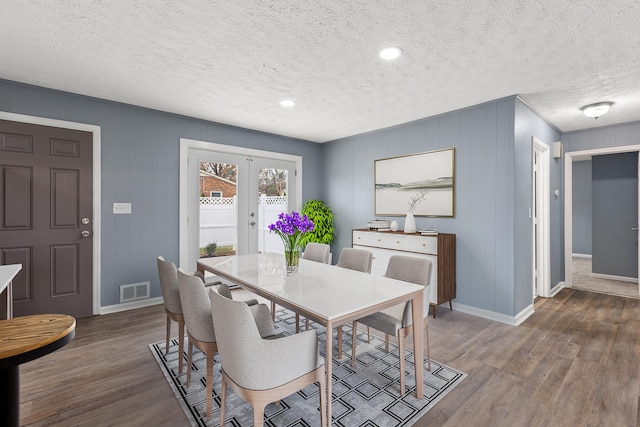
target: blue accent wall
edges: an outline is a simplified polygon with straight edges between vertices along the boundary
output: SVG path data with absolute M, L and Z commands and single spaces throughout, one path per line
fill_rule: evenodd
M 321 144 L 259 132 L 127 105 L 0 80 L 0 111 L 96 125 L 101 127 L 101 194 L 102 212 L 101 307 L 119 304 L 119 285 L 151 281 L 151 297 L 161 296 L 155 259 L 159 255 L 177 262 L 179 253 L 179 139 L 184 138 L 303 156 L 303 200 L 319 197 L 321 176 L 323 172 L 322 163 L 317 161 L 321 153 Z M 132 215 L 112 215 L 113 202 L 132 202 Z
M 178 256 L 178 232 L 179 138 L 186 138 L 303 156 L 303 200 L 322 197 L 336 213 L 338 235 L 332 249 L 334 254 L 351 245 L 351 229 L 364 227 L 374 214 L 373 160 L 455 147 L 455 216 L 451 218 L 416 218 L 418 228 L 432 228 L 457 234 L 457 303 L 513 317 L 531 304 L 531 222 L 528 214 L 531 203 L 531 139 L 533 135 L 550 144 L 560 135 L 515 96 L 373 132 L 322 144 L 288 138 L 112 102 L 0 80 L 0 110 L 10 112 L 97 125 L 102 128 L 102 306 L 117 304 L 120 284 L 151 281 L 153 298 L 160 295 L 155 262 L 157 254 L 176 260 Z M 562 279 L 562 204 L 553 197 L 551 208 L 551 285 Z M 111 212 L 112 202 L 132 202 L 133 215 L 114 216 Z M 561 186 L 560 162 L 552 159 L 550 187 Z M 402 226 L 404 217 L 394 217 Z
M 573 215 L 572 220 L 572 252 L 577 254 L 592 255 L 592 160 L 586 160 L 573 162 L 572 169 L 573 173 L 572 180 L 572 211 Z
M 612 154 L 593 156 L 592 163 L 592 211 L 593 215 L 592 242 L 593 255 L 592 260 L 592 272 L 597 273 L 632 278 L 638 278 L 638 232 L 633 230 L 638 224 L 638 152 Z
M 559 139 L 559 134 L 515 97 L 507 98 L 390 128 L 326 143 L 323 151 L 325 200 L 336 212 L 338 236 L 333 248 L 333 253 L 339 253 L 342 248 L 351 246 L 351 229 L 365 227 L 368 220 L 374 218 L 374 160 L 455 147 L 455 218 L 416 218 L 417 228 L 435 228 L 440 231 L 457 234 L 457 303 L 512 316 L 531 304 L 532 289 L 531 224 L 527 211 L 531 206 L 531 139 L 534 135 L 549 143 Z M 552 278 L 562 280 L 562 209 L 559 201 L 552 209 L 552 231 L 560 236 L 552 240 L 552 256 L 558 259 L 552 263 Z M 560 185 L 560 164 L 553 164 L 551 185 Z M 397 220 L 402 229 L 404 217 L 389 217 Z

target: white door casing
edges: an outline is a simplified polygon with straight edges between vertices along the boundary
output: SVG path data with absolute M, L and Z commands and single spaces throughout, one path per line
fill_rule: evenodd
M 537 138 L 532 136 L 532 240 L 533 244 L 532 253 L 532 299 L 538 296 L 550 297 L 550 199 L 551 195 L 550 188 L 550 146 Z

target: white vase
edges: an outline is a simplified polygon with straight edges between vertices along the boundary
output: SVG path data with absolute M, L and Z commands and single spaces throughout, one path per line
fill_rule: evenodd
M 393 231 L 398 231 L 399 227 L 397 221 L 393 220 L 390 224 L 390 230 Z
M 409 212 L 406 216 L 404 227 L 404 232 L 407 233 L 415 233 L 416 231 L 416 226 L 415 219 L 413 213 Z

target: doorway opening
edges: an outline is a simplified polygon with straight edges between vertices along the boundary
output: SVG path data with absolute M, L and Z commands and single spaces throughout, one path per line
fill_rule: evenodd
M 564 239 L 565 243 L 565 287 L 573 288 L 573 281 L 580 281 L 579 288 L 591 291 L 627 296 L 640 297 L 639 283 L 633 283 L 633 290 L 629 291 L 629 285 L 619 277 L 592 273 L 592 260 L 589 254 L 583 254 L 579 243 L 574 242 L 574 215 L 574 172 L 579 162 L 590 160 L 595 156 L 601 156 L 615 154 L 640 152 L 640 145 L 635 145 L 570 152 L 565 152 L 565 217 L 564 221 L 565 231 Z M 637 230 L 640 219 L 640 213 L 635 213 L 633 224 L 626 224 L 629 233 L 635 233 L 635 251 L 637 251 Z M 633 186 L 635 210 L 640 211 L 638 204 L 640 199 L 640 189 L 637 183 Z M 640 168 L 636 160 L 636 176 L 640 181 Z M 639 271 L 634 271 L 636 278 Z M 580 197 L 577 193 L 575 197 Z M 639 255 L 634 255 L 636 259 Z M 639 269 L 636 265 L 635 270 Z M 574 248 L 577 243 L 578 247 Z

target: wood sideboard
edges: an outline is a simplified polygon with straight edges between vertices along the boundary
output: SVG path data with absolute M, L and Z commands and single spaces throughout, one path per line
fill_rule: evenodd
M 372 231 L 365 229 L 353 229 L 352 234 L 352 247 L 370 250 L 373 254 L 372 274 L 383 275 L 386 270 L 389 258 L 393 255 L 402 254 L 430 259 L 432 263 L 430 298 L 430 303 L 433 308 L 433 317 L 436 317 L 436 307 L 448 301 L 450 309 L 452 309 L 451 301 L 456 297 L 456 234 L 440 233 L 436 235 L 423 236 L 419 233 L 410 233 L 386 231 L 384 232 Z

